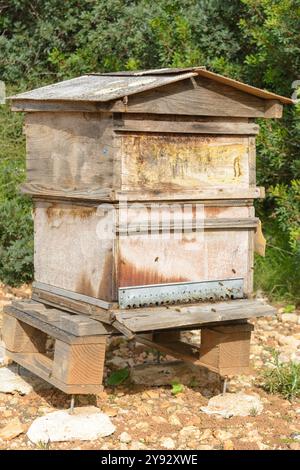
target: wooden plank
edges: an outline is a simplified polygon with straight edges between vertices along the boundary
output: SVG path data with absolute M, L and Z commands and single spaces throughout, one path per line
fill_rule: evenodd
M 258 300 L 251 300 L 243 299 L 233 301 L 212 303 L 194 306 L 174 306 L 164 307 L 135 309 L 127 312 L 123 311 L 115 311 L 116 318 L 130 330 L 134 332 L 150 331 L 154 330 L 178 328 L 188 326 L 205 325 L 206 323 L 221 322 L 232 320 L 238 320 L 263 316 L 272 316 L 277 311 L 272 307 Z
M 245 371 L 248 366 L 249 368 L 250 345 L 251 332 L 254 328 L 252 324 L 246 324 L 230 326 L 222 326 L 214 328 L 202 328 L 201 334 L 200 360 L 210 366 L 218 368 L 221 373 L 226 373 L 237 374 Z
M 258 218 L 249 218 L 221 218 L 216 218 L 206 219 L 197 223 L 192 221 L 190 223 L 186 221 L 184 222 L 171 222 L 170 224 L 160 223 L 153 223 L 151 224 L 147 221 L 142 220 L 137 222 L 136 225 L 131 224 L 130 226 L 126 225 L 119 225 L 117 228 L 118 233 L 121 234 L 148 233 L 149 231 L 156 232 L 169 233 L 169 231 L 178 231 L 186 230 L 184 231 L 197 230 L 214 230 L 239 229 L 255 229 L 258 224 Z
M 226 85 L 214 83 L 204 78 L 196 78 L 168 85 L 155 89 L 129 96 L 127 100 L 119 99 L 114 101 L 94 103 L 82 100 L 73 102 L 65 100 L 38 101 L 27 99 L 15 99 L 12 106 L 12 111 L 43 112 L 61 113 L 66 112 L 78 112 L 93 113 L 97 112 L 138 113 L 207 116 L 252 117 L 265 117 L 265 100 L 245 93 Z
M 103 237 L 101 230 L 111 226 L 113 213 L 106 208 L 102 210 L 101 206 L 88 206 L 66 203 L 56 203 L 36 202 L 34 211 L 35 231 L 35 255 L 34 260 L 36 281 L 42 283 L 42 289 L 66 297 L 87 302 L 105 309 L 110 308 L 116 298 L 116 290 L 114 284 L 113 261 L 112 253 L 114 240 L 103 232 Z M 43 266 L 47 258 L 47 269 Z M 39 288 L 40 285 L 33 284 Z
M 89 317 L 85 315 L 64 315 L 60 322 L 60 327 L 64 330 L 76 336 L 80 336 L 103 335 L 107 335 L 114 332 L 114 328 L 99 321 L 94 320 Z
M 65 289 L 47 284 L 39 281 L 33 281 L 33 289 L 37 289 L 41 290 L 64 297 L 74 300 L 78 300 L 82 302 L 88 303 L 103 309 L 107 309 L 112 308 L 114 304 L 109 302 L 103 301 L 100 299 L 95 298 L 85 295 L 74 292 L 69 291 Z
M 282 118 L 283 108 L 283 106 L 279 101 L 275 100 L 267 100 L 265 103 L 265 112 L 264 117 L 267 118 Z
M 218 368 L 211 365 L 203 364 L 199 358 L 199 350 L 196 346 L 190 345 L 186 343 L 180 342 L 174 342 L 162 343 L 150 340 L 149 338 L 143 335 L 139 335 L 135 337 L 137 341 L 150 347 L 172 356 L 185 362 L 192 363 L 198 366 L 202 366 L 207 368 L 214 372 L 219 373 Z
M 112 192 L 111 189 L 107 189 L 77 190 L 69 189 L 62 187 L 58 188 L 54 188 L 48 185 L 35 183 L 26 182 L 20 185 L 20 189 L 23 194 L 27 194 L 33 196 L 43 198 L 50 198 L 54 199 L 58 198 L 64 200 L 64 199 L 71 200 L 106 201 L 110 201 Z
M 264 106 L 265 100 L 245 93 L 226 85 L 217 83 L 205 78 L 200 77 L 186 80 L 161 87 L 154 90 L 143 92 L 129 97 L 125 106 L 118 103 L 110 107 L 112 111 L 143 113 L 184 115 L 220 116 L 243 117 L 263 117 L 265 112 Z
M 171 116 L 172 120 L 166 118 L 155 119 L 155 115 L 151 116 L 143 116 L 143 120 L 139 118 L 138 115 L 123 114 L 113 119 L 114 131 L 121 132 L 144 132 L 167 133 L 180 133 L 184 134 L 188 133 L 195 134 L 212 134 L 254 135 L 259 132 L 259 126 L 254 123 L 248 123 L 247 120 L 230 120 L 220 119 L 212 117 L 207 120 L 185 120 L 179 121 L 175 116 Z
M 139 286 L 153 284 L 164 284 L 180 282 L 198 282 L 237 277 L 244 279 L 244 294 L 252 293 L 248 280 L 248 229 L 232 228 L 230 229 L 221 229 L 199 230 L 183 232 L 171 232 L 154 234 L 148 233 L 132 233 L 128 236 L 120 236 L 119 240 L 118 265 L 117 271 L 118 275 L 119 288 L 133 286 Z
M 64 297 L 35 288 L 33 288 L 32 297 L 33 300 L 39 301 L 51 306 L 60 308 L 63 310 L 73 313 L 80 314 L 84 314 L 105 323 L 110 324 L 112 320 L 110 311 L 78 300 L 69 299 Z
M 249 137 L 249 181 L 250 187 L 254 189 L 256 186 L 256 141 L 255 137 Z
M 54 386 L 59 389 L 68 394 L 95 394 L 99 393 L 103 390 L 103 386 L 98 384 L 94 385 L 84 384 L 65 384 L 60 380 L 52 376 L 52 360 L 43 354 L 37 353 L 25 354 L 27 353 L 14 353 L 8 350 L 7 353 L 8 357 L 19 364 L 26 369 L 30 371 Z
M 16 308 L 22 312 L 25 312 L 38 319 L 56 327 L 66 332 L 76 336 L 84 336 L 105 335 L 112 333 L 115 331 L 113 327 L 102 323 L 93 319 L 86 315 L 76 314 L 70 314 L 54 308 L 46 308 L 44 305 L 42 310 L 33 308 L 30 306 L 23 305 L 21 301 L 17 303 L 13 302 L 12 307 Z
M 82 113 L 71 114 L 67 113 L 29 113 L 26 117 L 25 129 L 27 152 L 27 178 L 29 183 L 48 186 L 59 191 L 62 187 L 66 190 L 85 190 L 90 191 L 111 187 L 114 150 L 112 128 L 112 115 L 98 113 L 86 115 Z
M 57 340 L 55 346 L 52 374 L 54 378 L 59 380 L 68 385 L 89 385 L 93 384 L 98 386 L 102 383 L 105 354 L 105 342 L 101 342 L 92 344 L 67 344 L 61 341 Z
M 112 197 L 115 200 L 125 201 L 124 200 L 130 201 L 167 201 L 190 200 L 198 201 L 205 200 L 223 200 L 248 199 L 265 198 L 265 191 L 263 187 L 257 187 L 255 188 L 218 188 L 196 189 L 198 190 L 181 189 L 177 191 L 155 190 L 128 190 L 116 191 Z
M 33 327 L 53 337 L 69 344 L 80 344 L 84 343 L 88 344 L 97 343 L 99 342 L 99 336 L 95 335 L 80 337 L 71 334 L 64 331 L 53 324 L 50 324 L 36 317 L 29 313 L 24 312 L 15 308 L 11 306 L 6 306 L 4 312 Z
M 116 328 L 117 330 L 123 334 L 130 340 L 132 340 L 135 336 L 126 326 L 117 320 L 115 320 L 114 322 L 113 320 L 112 326 Z
M 6 314 L 3 315 L 2 336 L 6 348 L 13 352 L 28 353 L 45 352 L 46 346 L 46 341 L 47 337 L 44 332 L 39 331 L 31 326 L 26 324 L 11 316 Z
M 158 200 L 162 201 L 173 200 L 195 200 L 202 202 L 210 203 L 209 199 L 218 200 L 221 205 L 222 202 L 235 201 L 243 202 L 248 199 L 265 198 L 265 193 L 264 188 L 260 187 L 246 188 L 243 190 L 237 188 L 233 189 L 212 188 L 208 189 L 191 190 L 187 189 L 176 192 L 171 192 L 156 190 L 139 191 L 127 190 L 110 190 L 90 192 L 66 191 L 64 189 L 56 190 L 45 186 L 25 183 L 20 186 L 22 192 L 36 198 L 36 201 L 50 200 L 66 202 L 70 200 L 78 204 L 86 201 L 95 202 L 117 202 L 126 199 L 129 201 L 153 201 Z M 117 187 L 117 183 L 114 183 L 114 187 Z
M 248 137 L 230 136 L 202 136 L 139 134 L 132 135 L 125 134 L 122 138 L 122 162 L 121 187 L 122 191 L 135 191 L 152 190 L 180 192 L 187 189 L 202 190 L 209 189 L 227 191 L 249 190 L 249 141 Z

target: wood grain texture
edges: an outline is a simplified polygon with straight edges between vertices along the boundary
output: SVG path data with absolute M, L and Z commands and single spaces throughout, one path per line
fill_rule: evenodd
M 151 237 L 148 233 L 142 234 L 133 234 L 119 238 L 119 252 L 117 274 L 119 287 L 178 282 L 201 281 L 221 279 L 228 279 L 234 277 L 240 277 L 244 279 L 244 294 L 251 292 L 248 277 L 248 269 L 249 229 L 224 229 L 222 230 L 210 230 L 182 233 L 159 234 Z
M 43 379 L 57 388 L 68 394 L 95 394 L 99 393 L 103 390 L 103 386 L 100 384 L 66 384 L 52 375 L 52 360 L 43 354 L 37 353 L 14 353 L 10 351 L 7 351 L 7 356 L 15 362 L 19 364 L 26 369 Z
M 73 114 L 65 113 L 29 113 L 26 117 L 25 127 L 27 151 L 27 179 L 28 183 L 47 186 L 55 190 L 86 190 L 90 191 L 110 187 L 112 179 L 113 153 L 112 119 L 111 115 L 77 113 Z
M 63 296 L 48 292 L 34 287 L 32 294 L 32 299 L 43 303 L 50 306 L 60 308 L 65 311 L 78 314 L 82 314 L 87 315 L 98 320 L 107 324 L 111 324 L 112 320 L 110 311 L 99 307 L 89 303 L 78 300 L 67 298 Z
M 130 330 L 134 332 L 143 332 L 155 330 L 166 329 L 183 328 L 189 326 L 191 327 L 203 325 L 210 323 L 244 319 L 262 316 L 271 316 L 275 314 L 276 310 L 272 307 L 259 300 L 242 299 L 224 302 L 205 303 L 194 305 L 172 305 L 164 307 L 149 308 L 138 308 L 126 311 L 119 310 L 115 310 L 115 315 L 119 322 L 124 324 Z
M 33 327 L 7 314 L 3 314 L 2 336 L 3 340 L 7 349 L 13 352 L 22 353 L 28 353 L 45 352 L 46 343 L 47 335 Z
M 103 239 L 100 231 L 111 227 L 111 218 L 113 214 L 109 211 L 105 212 L 95 206 L 85 207 L 74 204 L 62 204 L 37 202 L 35 206 L 34 220 L 35 230 L 34 240 L 35 246 L 34 266 L 35 270 L 35 280 L 44 284 L 89 297 L 103 300 L 110 303 L 115 299 L 115 294 L 113 264 L 113 239 Z M 60 294 L 68 297 L 68 292 Z M 47 267 L 45 270 L 45 260 L 47 260 Z M 102 303 L 98 307 L 103 307 Z
M 249 143 L 247 138 L 243 137 L 184 136 L 142 135 L 124 135 L 122 141 L 122 161 L 121 176 L 122 190 L 141 190 L 180 191 L 186 189 L 221 189 L 225 191 L 229 189 L 234 190 L 249 189 Z
M 73 345 L 67 344 L 61 341 L 57 340 L 55 344 L 54 360 L 52 372 L 53 377 L 69 385 L 76 384 L 80 385 L 89 384 L 99 385 L 102 383 L 104 362 L 105 358 L 105 343 L 85 344 L 79 344 Z
M 184 115 L 204 116 L 253 117 L 265 117 L 265 100 L 223 84 L 217 84 L 206 78 L 194 78 L 181 82 L 175 83 L 129 96 L 127 100 L 117 99 L 113 101 L 93 103 L 84 100 L 78 101 L 56 100 L 40 102 L 35 100 L 15 99 L 12 107 L 13 111 L 48 112 L 89 112 L 93 113 L 98 112 L 137 113 Z M 271 110 L 268 114 L 271 118 Z
M 208 367 L 213 367 L 218 368 L 221 374 L 235 374 L 244 373 L 246 368 L 249 367 L 250 344 L 251 332 L 254 327 L 249 324 L 241 324 L 243 325 L 225 326 L 210 328 L 203 328 L 201 331 L 201 341 L 200 354 L 199 358 L 201 362 L 207 364 Z
M 260 127 L 256 124 L 251 122 L 249 123 L 247 118 L 218 118 L 214 117 L 193 119 L 185 117 L 180 119 L 180 117 L 175 115 L 164 116 L 156 115 L 114 114 L 113 126 L 115 131 L 120 132 L 148 132 L 161 133 L 200 134 L 254 135 L 258 133 Z
M 18 309 L 12 306 L 5 306 L 5 313 L 10 316 L 15 318 L 20 321 L 40 331 L 45 333 L 50 336 L 60 340 L 69 344 L 91 344 L 96 343 L 102 340 L 98 338 L 104 338 L 104 336 L 94 335 L 79 337 L 65 331 L 58 326 L 60 325 L 55 322 L 51 324 L 37 317 L 36 312 L 28 313 Z

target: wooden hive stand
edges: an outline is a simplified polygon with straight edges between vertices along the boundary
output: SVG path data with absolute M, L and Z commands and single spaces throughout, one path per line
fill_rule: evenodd
M 17 363 L 53 385 L 67 394 L 96 394 L 103 389 L 102 383 L 107 334 L 111 332 L 110 328 L 85 316 L 69 314 L 54 308 L 47 308 L 42 304 L 32 301 L 27 302 L 14 302 L 11 306 L 7 306 L 4 311 L 2 335 L 7 351 L 7 356 Z M 47 340 L 50 336 L 54 341 L 54 347 L 52 353 L 47 352 Z

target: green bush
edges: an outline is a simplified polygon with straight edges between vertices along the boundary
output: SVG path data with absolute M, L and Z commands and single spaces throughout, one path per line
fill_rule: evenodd
M 272 394 L 279 394 L 288 399 L 294 399 L 300 397 L 300 365 L 291 361 L 287 363 L 280 362 L 277 352 L 273 351 L 273 358 L 270 364 L 263 370 L 261 387 L 268 392 Z
M 22 115 L 12 113 L 7 106 L 0 106 L 0 280 L 13 286 L 32 280 L 33 274 L 33 223 L 31 213 L 31 202 L 26 198 L 18 194 L 18 184 L 22 182 L 25 176 L 25 152 L 24 137 L 22 133 L 23 118 Z

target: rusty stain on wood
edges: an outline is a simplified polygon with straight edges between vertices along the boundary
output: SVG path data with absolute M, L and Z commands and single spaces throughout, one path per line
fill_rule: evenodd
M 166 276 L 161 272 L 159 272 L 159 269 L 155 270 L 145 266 L 145 269 L 140 269 L 129 262 L 122 259 L 120 261 L 119 279 L 119 283 L 120 287 L 132 286 L 139 285 L 147 285 L 163 283 L 184 282 L 188 281 L 189 279 L 185 277 L 181 276 Z
M 170 135 L 144 135 L 125 135 L 122 139 L 122 151 L 123 155 L 122 170 L 122 190 L 137 189 L 143 187 L 149 189 L 172 190 L 187 188 L 207 187 L 223 187 L 249 184 L 248 156 L 249 150 L 249 143 L 247 138 L 243 137 L 186 136 Z
M 97 206 L 89 206 L 91 207 L 83 206 L 78 206 L 70 205 L 70 208 L 66 205 L 62 208 L 61 204 L 57 203 L 52 203 L 47 207 L 46 212 L 47 218 L 49 222 L 54 219 L 62 219 L 67 214 L 75 218 L 86 219 L 92 216 L 97 210 Z
M 114 259 L 112 249 L 106 254 L 106 257 L 102 271 L 102 275 L 101 277 L 97 295 L 97 298 L 107 300 L 111 300 L 113 295 L 112 288 L 113 290 L 113 267 Z
M 89 276 L 87 273 L 83 272 L 84 273 L 81 273 L 78 283 L 76 285 L 75 291 L 82 294 L 93 297 L 97 296 L 94 294 L 96 294 L 89 278 Z

